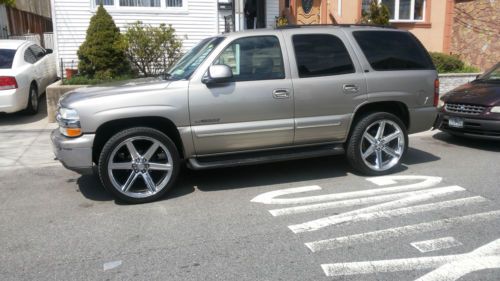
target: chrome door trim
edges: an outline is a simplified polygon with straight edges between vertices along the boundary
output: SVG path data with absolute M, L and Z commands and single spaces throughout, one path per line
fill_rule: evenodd
M 329 127 L 340 126 L 342 124 L 340 121 L 338 122 L 326 124 L 313 125 L 309 125 L 297 126 L 296 129 L 303 129 L 316 128 Z
M 192 130 L 197 138 L 202 138 L 226 136 L 244 135 L 249 134 L 269 133 L 283 131 L 288 131 L 293 132 L 294 128 L 294 119 L 280 119 L 278 120 L 272 120 L 258 121 L 244 122 L 230 123 L 202 125 L 192 126 Z
M 281 128 L 264 129 L 246 130 L 242 130 L 229 132 L 219 133 L 212 133 L 198 134 L 197 132 L 196 136 L 199 138 L 209 137 L 220 136 L 229 136 L 234 135 L 249 134 L 258 133 L 269 132 L 282 131 L 289 130 L 293 130 L 293 127 L 285 127 Z

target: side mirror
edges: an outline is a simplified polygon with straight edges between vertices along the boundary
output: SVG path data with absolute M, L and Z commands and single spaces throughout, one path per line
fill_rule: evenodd
M 210 66 L 210 67 L 206 75 L 203 79 L 202 81 L 203 83 L 208 85 L 212 84 L 227 83 L 232 81 L 233 75 L 232 71 L 230 67 L 222 64 L 223 65 L 216 65 Z
M 45 49 L 47 55 L 48 54 L 52 54 L 53 52 L 53 50 L 51 49 Z

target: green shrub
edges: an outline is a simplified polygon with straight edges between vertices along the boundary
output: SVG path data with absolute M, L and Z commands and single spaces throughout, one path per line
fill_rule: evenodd
M 139 21 L 128 26 L 125 36 L 126 53 L 128 58 L 141 73 L 146 76 L 156 76 L 167 70 L 170 66 L 174 64 L 181 55 L 182 41 L 175 36 L 175 29 L 170 26 L 163 24 L 157 27 L 145 24 Z
M 131 75 L 126 75 L 110 77 L 108 76 L 106 77 L 107 74 L 105 72 L 101 72 L 100 74 L 92 78 L 85 76 L 78 75 L 74 76 L 70 79 L 64 79 L 63 82 L 64 85 L 94 85 L 112 82 L 119 81 L 127 80 L 133 78 L 133 76 Z
M 15 7 L 15 4 L 16 0 L 0 0 L 0 4 L 4 4 L 9 7 Z
M 466 65 L 458 56 L 454 55 L 449 55 L 442 53 L 435 52 L 431 52 L 430 54 L 437 71 L 440 73 L 460 73 L 475 72 L 479 72 L 479 69 L 472 66 Z
M 365 24 L 386 25 L 390 25 L 389 21 L 390 17 L 389 10 L 384 4 L 378 4 L 377 0 L 373 0 L 370 2 L 370 6 L 368 12 L 363 11 L 362 14 L 361 23 Z
M 93 77 L 98 74 L 99 76 L 105 75 L 113 77 L 123 75 L 130 73 L 130 64 L 126 58 L 122 35 L 121 35 L 112 18 L 103 7 L 102 4 L 98 8 L 96 14 L 91 18 L 84 43 L 79 48 L 78 53 L 79 63 L 78 68 L 80 73 L 84 76 Z

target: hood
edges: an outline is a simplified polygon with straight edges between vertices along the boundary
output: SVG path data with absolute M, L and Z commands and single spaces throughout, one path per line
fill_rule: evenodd
M 102 84 L 99 85 L 76 89 L 65 94 L 61 97 L 60 102 L 61 106 L 66 107 L 73 107 L 70 105 L 80 102 L 97 98 L 121 95 L 138 95 L 143 94 L 146 92 L 158 90 L 167 88 L 171 81 L 164 80 L 157 78 L 140 78 L 142 79 L 127 80 Z
M 477 82 L 473 82 L 465 84 L 457 88 L 442 96 L 442 101 L 449 103 L 455 103 L 472 104 L 486 106 L 496 106 L 500 105 L 500 83 L 495 83 Z

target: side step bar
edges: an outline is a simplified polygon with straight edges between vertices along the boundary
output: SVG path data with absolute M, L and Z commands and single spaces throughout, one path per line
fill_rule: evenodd
M 226 167 L 240 166 L 274 162 L 317 157 L 344 154 L 344 149 L 342 144 L 331 144 L 327 145 L 282 149 L 254 152 L 241 153 L 235 154 L 216 156 L 212 156 L 193 158 L 189 158 L 188 163 L 189 167 L 195 170 L 197 170 Z

